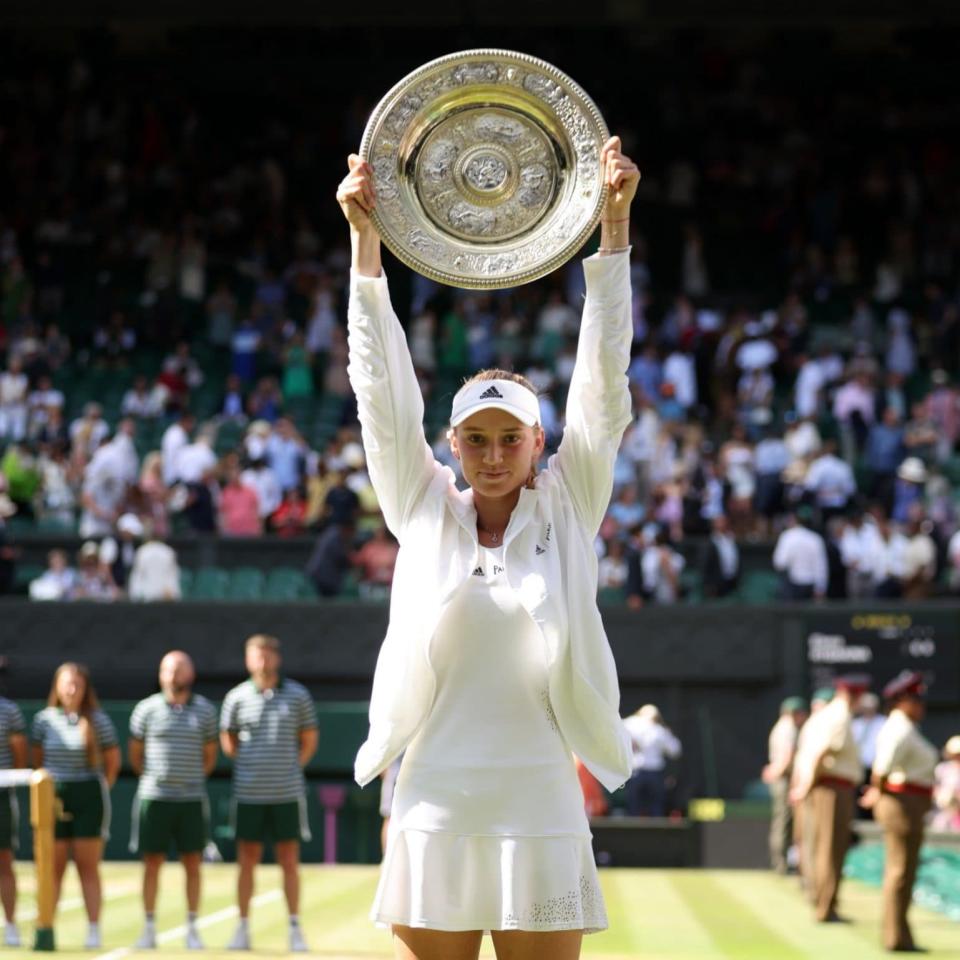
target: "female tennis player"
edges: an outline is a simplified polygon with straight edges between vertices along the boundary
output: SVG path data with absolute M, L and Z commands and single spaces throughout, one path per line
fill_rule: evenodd
M 619 716 L 618 676 L 596 604 L 597 561 L 592 544 L 609 501 L 615 453 L 632 412 L 626 373 L 631 340 L 628 217 L 640 174 L 613 137 L 600 155 L 609 191 L 602 215 L 601 250 L 584 261 L 587 293 L 562 442 L 542 473 L 536 469 L 545 444 L 536 394 L 524 377 L 501 370 L 485 370 L 466 382 L 453 398 L 448 439 L 470 489 L 458 492 L 452 470 L 435 462 L 423 432 L 423 402 L 401 325 L 392 309 L 371 214 L 376 202 L 371 167 L 354 154 L 336 195 L 351 229 L 352 265 L 349 311 L 349 374 L 357 399 L 369 471 L 387 524 L 401 542 L 391 597 L 390 624 L 378 659 L 370 710 L 370 732 L 356 759 L 357 782 L 368 784 L 406 748 L 396 787 L 388 841 L 371 917 L 392 930 L 399 960 L 476 960 L 484 931 L 490 931 L 500 960 L 575 960 L 583 935 L 608 926 L 572 751 L 611 790 L 630 775 L 630 744 Z
M 58 817 L 55 827 L 54 865 L 54 903 L 58 901 L 67 864 L 71 854 L 76 865 L 89 924 L 84 949 L 99 949 L 101 945 L 99 924 L 102 896 L 99 868 L 104 842 L 109 835 L 110 809 L 109 791 L 115 782 L 121 766 L 120 750 L 114 725 L 100 706 L 86 666 L 68 662 L 60 665 L 55 673 L 48 698 L 48 706 L 34 717 L 31 732 L 33 768 L 46 767 L 54 779 L 58 805 Z

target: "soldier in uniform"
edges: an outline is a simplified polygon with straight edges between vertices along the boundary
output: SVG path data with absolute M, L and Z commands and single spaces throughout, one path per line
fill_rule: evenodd
M 801 885 L 808 898 L 813 901 L 813 866 L 815 847 L 815 833 L 810 796 L 801 801 L 791 800 L 791 808 L 793 812 L 793 840 L 798 852 L 799 870 Z M 803 768 L 802 759 L 806 748 L 805 734 L 810 723 L 804 723 L 798 734 L 791 780 L 791 787 L 795 786 L 799 779 L 799 773 Z M 834 694 L 833 686 L 818 688 L 811 697 L 810 706 L 810 716 L 814 715 L 824 708 L 833 698 Z
M 804 730 L 804 748 L 796 763 L 797 775 L 790 797 L 795 803 L 809 799 L 809 812 L 815 834 L 813 848 L 812 877 L 812 894 L 816 919 L 820 922 L 839 922 L 836 906 L 844 858 L 850 841 L 851 823 L 855 810 L 855 790 L 861 781 L 863 772 L 858 750 L 851 731 L 852 712 L 859 698 L 869 688 L 869 678 L 858 674 L 836 678 L 834 700 L 810 718 Z
M 907 918 L 917 871 L 924 829 L 924 818 L 931 806 L 934 773 L 938 758 L 937 749 L 919 733 L 918 725 L 925 715 L 923 677 L 917 673 L 905 670 L 884 688 L 883 695 L 889 706 L 889 716 L 878 736 L 870 787 L 861 802 L 864 807 L 874 810 L 875 819 L 883 828 L 885 847 L 885 865 L 883 885 L 883 944 L 887 950 L 895 952 L 924 952 L 915 946 Z
M 772 868 L 778 873 L 786 875 L 788 868 L 788 852 L 793 840 L 793 811 L 788 798 L 790 780 L 800 732 L 808 713 L 806 701 L 800 697 L 789 697 L 781 703 L 779 718 L 771 730 L 768 741 L 769 761 L 763 771 L 762 778 L 770 790 L 772 802 L 772 814 L 769 841 Z

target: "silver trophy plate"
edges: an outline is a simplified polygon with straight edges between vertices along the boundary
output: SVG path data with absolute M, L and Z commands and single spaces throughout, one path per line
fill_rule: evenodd
M 606 195 L 599 154 L 609 135 L 603 119 L 593 101 L 570 77 L 546 62 L 518 52 L 480 48 L 446 56 L 422 66 L 394 86 L 373 111 L 363 136 L 359 154 L 372 165 L 377 201 L 372 219 L 384 243 L 403 263 L 431 279 L 460 288 L 502 288 L 532 281 L 558 268 L 580 248 L 596 227 Z

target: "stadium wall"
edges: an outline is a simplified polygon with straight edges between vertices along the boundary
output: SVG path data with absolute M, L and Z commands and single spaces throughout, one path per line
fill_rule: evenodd
M 676 805 L 693 796 L 737 798 L 749 796 L 765 760 L 767 734 L 784 695 L 808 693 L 838 671 L 865 670 L 873 675 L 876 689 L 905 665 L 924 671 L 930 686 L 930 713 L 924 729 L 939 744 L 960 728 L 960 605 L 932 603 L 923 606 L 781 605 L 762 607 L 711 605 L 648 608 L 638 612 L 618 607 L 604 608 L 603 615 L 620 674 L 623 713 L 655 701 L 683 742 L 685 751 L 677 769 Z M 350 703 L 359 720 L 337 730 L 338 759 L 324 765 L 324 774 L 350 777 L 349 761 L 364 732 L 363 709 L 387 619 L 387 606 L 352 602 L 302 603 L 54 604 L 46 605 L 13 600 L 0 603 L 0 652 L 7 662 L 2 690 L 17 701 L 45 698 L 54 669 L 66 659 L 87 662 L 102 700 L 136 700 L 155 691 L 156 668 L 163 653 L 175 647 L 188 651 L 197 663 L 198 690 L 217 700 L 243 677 L 242 643 L 253 632 L 269 632 L 282 638 L 285 671 L 306 684 L 320 704 Z

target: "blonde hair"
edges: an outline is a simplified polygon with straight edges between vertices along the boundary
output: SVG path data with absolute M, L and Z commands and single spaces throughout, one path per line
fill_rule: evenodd
M 78 727 L 82 733 L 85 745 L 88 766 L 93 770 L 101 766 L 101 751 L 92 717 L 93 712 L 100 708 L 99 701 L 90 679 L 89 669 L 83 664 L 68 661 L 61 664 L 55 672 L 46 704 L 51 707 L 62 707 L 57 687 L 60 676 L 67 671 L 73 671 L 84 680 L 84 692 L 78 712 L 79 718 Z
M 529 379 L 518 373 L 497 368 L 491 368 L 482 370 L 465 380 L 462 386 L 467 386 L 479 382 L 483 382 L 493 380 L 504 380 L 511 381 L 520 385 L 531 391 L 535 396 L 538 395 L 536 389 Z

